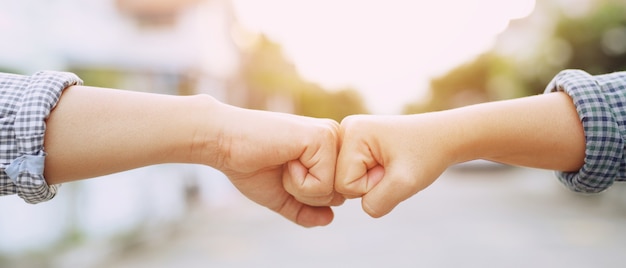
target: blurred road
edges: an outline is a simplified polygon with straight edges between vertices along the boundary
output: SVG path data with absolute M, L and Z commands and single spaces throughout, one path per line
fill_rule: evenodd
M 362 212 L 358 200 L 351 200 L 341 207 L 336 208 L 335 222 L 326 227 L 307 229 L 297 226 L 264 208 L 238 197 L 228 206 L 199 208 L 178 226 L 165 230 L 156 230 L 142 242 L 118 252 L 96 267 L 136 268 L 181 267 L 453 267 L 624 267 L 626 263 L 626 232 L 622 230 L 626 225 L 626 184 L 617 184 L 608 191 L 598 195 L 583 195 L 570 192 L 559 183 L 550 171 L 496 166 L 479 164 L 453 167 L 430 187 L 403 203 L 387 216 L 379 219 L 370 218 Z M 67 257 L 56 262 L 57 267 L 71 267 L 72 259 Z

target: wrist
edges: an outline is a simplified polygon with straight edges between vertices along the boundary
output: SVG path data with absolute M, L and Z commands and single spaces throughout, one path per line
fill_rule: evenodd
M 444 151 L 448 156 L 451 165 L 465 162 L 482 158 L 484 153 L 485 145 L 484 139 L 489 137 L 483 132 L 485 129 L 478 126 L 473 122 L 473 116 L 461 108 L 439 112 L 439 117 L 438 121 L 441 123 L 440 127 L 445 135 L 441 136 L 447 140 L 441 143 L 446 144 Z
M 471 138 L 476 135 L 469 135 L 473 130 L 466 125 L 462 116 L 451 110 L 447 110 L 422 114 L 394 117 L 398 120 L 385 119 L 384 124 L 390 126 L 391 131 L 381 136 L 387 141 L 379 144 L 397 144 L 388 149 L 380 148 L 381 151 L 399 149 L 402 151 L 409 149 L 409 156 L 420 155 L 427 158 L 414 160 L 419 161 L 433 161 L 443 168 L 458 163 L 468 161 L 474 158 L 473 142 Z M 407 141 L 403 141 L 403 137 L 410 137 Z M 393 155 L 399 153 L 390 153 Z
M 193 96 L 190 105 L 192 111 L 188 115 L 193 118 L 192 125 L 195 129 L 193 130 L 189 139 L 188 152 L 191 163 L 206 165 L 216 168 L 221 171 L 228 154 L 228 149 L 230 142 L 229 136 L 226 132 L 228 112 L 226 110 L 229 106 L 221 102 L 209 95 L 203 94 Z

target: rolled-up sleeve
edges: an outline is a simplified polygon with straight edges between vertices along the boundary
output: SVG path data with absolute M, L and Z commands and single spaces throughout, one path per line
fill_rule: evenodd
M 75 74 L 64 72 L 42 71 L 29 76 L 10 74 L 0 74 L 0 195 L 16 194 L 28 203 L 37 203 L 49 200 L 54 197 L 57 191 L 57 185 L 48 185 L 45 180 L 43 174 L 44 163 L 46 154 L 44 148 L 45 121 L 57 103 L 63 90 L 72 85 L 83 83 Z
M 626 123 L 626 72 L 622 72 L 593 76 L 581 70 L 566 70 L 561 72 L 551 81 L 546 89 L 545 93 L 561 91 L 569 95 L 572 99 L 583 126 L 586 143 L 584 165 L 577 172 L 557 172 L 557 177 L 570 189 L 577 192 L 594 193 L 600 192 L 608 188 L 616 181 L 623 181 L 626 173 L 624 157 L 624 138 Z

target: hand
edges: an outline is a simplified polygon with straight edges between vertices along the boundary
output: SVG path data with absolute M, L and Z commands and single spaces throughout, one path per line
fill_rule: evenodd
M 333 213 L 330 207 L 344 203 L 344 197 L 334 191 L 334 183 L 335 167 L 338 149 L 338 123 L 329 119 L 319 119 L 280 113 L 243 109 L 226 105 L 223 112 L 219 115 L 222 119 L 222 130 L 219 135 L 222 154 L 216 167 L 224 173 L 240 191 L 250 199 L 277 212 L 296 223 L 307 227 L 325 225 L 332 221 Z
M 390 212 L 396 205 L 430 185 L 451 164 L 456 161 L 452 156 L 452 147 L 454 139 L 447 130 L 451 127 L 444 125 L 437 115 L 411 115 L 391 116 L 358 115 L 346 117 L 341 124 L 341 147 L 337 162 L 335 182 L 335 189 L 349 198 L 362 197 L 362 206 L 364 211 L 373 217 L 380 217 Z
M 250 199 L 275 211 L 297 223 L 306 226 L 326 225 L 332 221 L 333 213 L 329 206 L 342 204 L 344 197 L 334 192 L 334 177 L 338 146 L 338 123 L 332 120 L 311 118 L 285 114 L 243 109 L 221 103 L 209 95 L 178 96 L 79 86 L 74 86 L 66 89 L 61 99 L 48 118 L 44 143 L 47 151 L 44 173 L 48 185 L 90 178 L 150 165 L 165 163 L 184 163 L 203 164 L 216 168 L 226 174 L 237 188 Z

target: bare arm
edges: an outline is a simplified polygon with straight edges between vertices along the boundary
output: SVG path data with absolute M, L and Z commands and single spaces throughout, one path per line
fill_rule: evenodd
M 206 95 L 188 96 L 173 96 L 80 86 L 73 86 L 65 90 L 56 108 L 52 111 L 47 123 L 44 147 L 47 154 L 44 172 L 48 184 L 73 181 L 160 163 L 196 163 L 214 167 L 225 173 L 237 188 L 250 199 L 277 212 L 295 222 L 305 226 L 325 225 L 332 221 L 333 215 L 329 206 L 341 204 L 344 198 L 333 191 L 334 171 L 337 153 L 337 139 L 338 125 L 336 121 L 245 109 L 223 104 Z
M 560 170 L 575 170 L 581 167 L 584 159 L 585 141 L 582 125 L 570 98 L 565 93 L 554 93 L 518 99 L 476 105 L 446 111 L 415 115 L 395 116 L 354 116 L 346 118 L 342 123 L 342 145 L 337 164 L 336 189 L 350 198 L 362 196 L 363 209 L 371 216 L 380 217 L 390 212 L 397 204 L 425 188 L 438 178 L 444 170 L 453 164 L 476 159 L 486 159 L 515 165 Z
M 56 108 L 52 111 L 47 123 L 44 147 L 47 153 L 44 174 L 48 183 L 53 184 L 89 178 L 149 165 L 170 162 L 192 163 L 196 157 L 192 148 L 197 129 L 204 124 L 210 123 L 209 117 L 199 102 L 192 97 L 181 97 L 84 86 L 74 86 L 65 90 Z M 217 139 L 205 142 L 210 149 L 216 158 L 218 152 Z M 213 164 L 216 159 L 202 159 L 208 164 Z
M 583 165 L 585 153 L 585 139 L 582 125 L 572 101 L 568 95 L 562 92 L 472 106 L 449 111 L 451 120 L 458 120 L 465 132 L 459 134 L 465 137 L 467 145 L 464 158 L 458 160 L 485 159 L 515 165 L 563 171 L 576 171 Z

